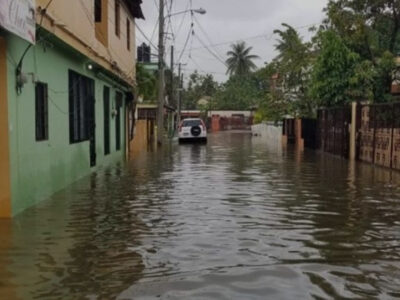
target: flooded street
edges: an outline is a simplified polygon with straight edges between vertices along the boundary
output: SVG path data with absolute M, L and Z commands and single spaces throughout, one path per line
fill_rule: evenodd
M 337 298 L 360 299 L 387 299 L 400 298 L 400 174 L 363 164 L 350 165 L 348 161 L 307 150 L 303 153 L 271 146 L 247 133 L 232 132 L 210 135 L 208 145 L 172 145 L 158 152 L 146 154 L 125 165 L 113 166 L 78 182 L 46 201 L 26 211 L 10 221 L 0 221 L 0 299 L 330 299 Z

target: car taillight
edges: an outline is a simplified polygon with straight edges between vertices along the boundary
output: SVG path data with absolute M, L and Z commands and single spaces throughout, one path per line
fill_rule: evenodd
M 206 127 L 204 122 L 202 121 L 201 120 L 201 125 L 203 130 L 206 131 Z
M 182 121 L 178 127 L 178 131 L 181 132 L 182 130 L 182 126 L 183 124 Z

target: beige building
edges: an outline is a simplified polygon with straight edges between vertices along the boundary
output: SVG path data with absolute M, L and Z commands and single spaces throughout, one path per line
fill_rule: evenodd
M 134 85 L 135 79 L 135 54 L 136 50 L 135 37 L 135 18 L 144 18 L 140 8 L 141 0 L 96 0 L 92 1 L 84 0 L 36 0 L 37 12 L 37 24 L 41 24 L 46 30 L 52 33 L 65 42 L 102 67 Z

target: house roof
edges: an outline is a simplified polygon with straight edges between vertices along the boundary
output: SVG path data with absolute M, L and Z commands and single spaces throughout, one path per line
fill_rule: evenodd
M 279 79 L 279 75 L 280 74 L 276 73 L 272 75 L 271 79 L 275 80 L 278 79 Z
M 134 18 L 141 19 L 145 19 L 141 8 L 142 0 L 124 0 L 124 2 L 127 6 L 131 14 Z

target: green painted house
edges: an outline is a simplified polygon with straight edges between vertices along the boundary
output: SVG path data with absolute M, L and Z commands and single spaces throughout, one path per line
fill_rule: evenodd
M 46 8 L 49 1 L 15 1 L 23 8 L 28 3 L 33 9 L 20 10 L 31 14 L 17 16 L 22 20 L 33 18 L 34 37 L 27 31 L 27 26 L 18 29 L 18 22 L 1 19 L 5 12 L 5 5 L 0 5 L 0 206 L 0 217 L 12 217 L 94 171 L 118 161 L 123 161 L 126 157 L 128 121 L 135 83 L 135 43 L 134 19 L 142 16 L 139 1 L 79 1 L 72 6 L 65 1 L 55 1 Z M 4 0 L 11 5 L 14 1 Z

